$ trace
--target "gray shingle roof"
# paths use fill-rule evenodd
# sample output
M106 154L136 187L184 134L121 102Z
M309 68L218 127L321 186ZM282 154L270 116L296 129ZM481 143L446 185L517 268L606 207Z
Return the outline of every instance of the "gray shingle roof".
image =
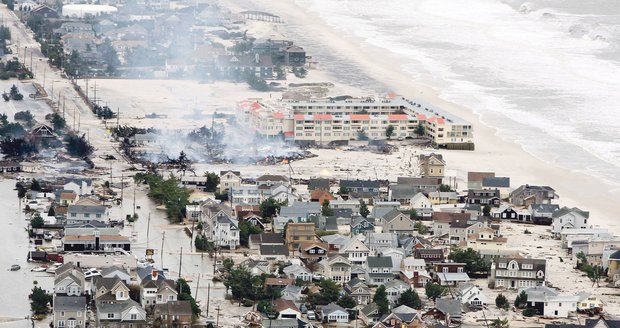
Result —
M567 207L562 207L560 210L553 212L552 217L557 218L555 217L560 217L572 212L575 212L581 215L586 218L589 218L589 213L588 211L584 211L576 207L571 208Z
M260 245L260 254L263 255L281 255L288 256L289 254L288 247L285 245Z
M510 186L510 178L508 177L484 177L482 181L482 187L501 188L509 188Z
M83 311L86 307L86 296L56 296L54 299L54 306L53 304L54 311L64 311L68 312Z
M381 268L387 267L391 268L392 266L392 261L390 257L380 256L369 256L367 259L368 266L369 268L378 267L383 267Z
M68 208L68 213L85 214L83 213L96 214L105 214L106 210L106 206L100 205L91 206L87 205L70 205Z

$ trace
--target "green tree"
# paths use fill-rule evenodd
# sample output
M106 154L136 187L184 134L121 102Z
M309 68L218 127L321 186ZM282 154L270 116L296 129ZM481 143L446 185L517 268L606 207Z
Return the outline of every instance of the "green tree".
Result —
M279 212L281 208L284 204L282 202L278 202L278 201L271 197L269 197L260 203L259 208L261 212L263 218L271 218L275 216Z
M384 314L387 314L389 310L389 302L387 298L387 294L386 289L384 285L382 285L377 288L373 297L373 301L378 307L378 311L380 316Z
M407 289L409 290L404 291L401 295L397 302L397 305L404 305L415 309L419 309L422 308L422 302L419 296L416 291L412 289Z
M345 293L344 295L340 297L336 303L340 306L346 309L352 309L356 307L357 305L356 301L350 295Z
M508 309L510 305L508 300L504 295L500 293L496 298L495 301L496 306L501 309Z
M509 320L507 319L502 319L498 318L494 320L493 320L490 327L495 328L509 328Z
M35 213L31 219L30 222L32 228L42 228L45 224L43 219L40 215L39 213Z
M56 113L53 113L52 116L51 122L53 125L54 130L57 131L64 129L66 125L66 120L60 115Z
M18 198L21 199L25 197L27 192L27 190L23 185L19 184L17 188L18 192Z
M349 193L349 189L343 186L340 186L338 193L338 194L342 196L343 195L347 195Z
M439 188L439 191L442 192L449 192L453 191L449 185L441 184Z
M241 221L239 224L240 244L247 247L249 241L250 235L255 234L260 234L263 230L259 227L251 224L247 221Z
M359 213L362 217L367 218L370 213L369 208L368 210L367 204L363 201L365 200L360 199L360 206Z
M41 191L42 189L38 180L33 178L31 184L30 189L33 191Z
M416 130L416 134L419 136L424 136L425 134L425 127L423 123L421 122L420 122L417 127Z
M411 209L410 212L410 219L412 220L416 220L418 216L418 214L416 209Z
M31 309L34 314L40 315L48 313L48 305L52 300L52 296L46 293L41 287L35 286L32 290L30 297L31 301Z
M525 291L521 291L521 292L516 298L514 304L514 306L518 308L522 308L526 306L527 304L527 299L528 297L526 292Z
M325 199L322 204L321 213L324 216L332 216L334 215L334 211L331 207L330 209L330 203L328 199Z
M86 157L91 155L94 150L94 148L89 142L83 133L82 137L75 134L67 134L65 138L66 145L68 153L72 156L79 157Z
M339 298L340 286L339 288L338 284L330 279L321 279L319 283L321 294L327 302L326 304L329 303L337 301Z
M483 216L488 217L489 217L491 212L491 208L488 204L483 207Z
M205 189L208 192L214 192L217 190L217 186L219 185L220 180L219 176L215 173L211 172L206 172L205 175L207 178Z
M230 273L234 266L234 261L230 258L225 258L222 264L226 271Z
M490 262L483 259L479 252L472 249L473 248L468 248L465 250L458 248L453 248L450 253L448 257L451 260L458 263L465 263L465 270L468 274L489 272L490 268Z
M419 234L423 235L428 233L429 229L429 228L420 221L417 221L414 226L414 230L418 231Z
M305 68L301 67L295 68L293 68L293 72L296 77L301 78L305 78L307 75L307 71Z
M385 134L387 139L390 140L394 132L394 126L390 125L388 125L386 129Z
M427 297L428 298L433 300L434 301L439 297L443 296L446 292L446 288L438 284L434 283L427 283L425 287L425 293Z

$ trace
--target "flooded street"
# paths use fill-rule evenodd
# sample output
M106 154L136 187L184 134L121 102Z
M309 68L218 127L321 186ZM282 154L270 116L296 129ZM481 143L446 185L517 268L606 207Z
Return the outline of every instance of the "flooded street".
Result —
M0 295L0 320L22 319L30 314L30 306L28 298L35 279L43 289L51 292L53 285L53 276L44 272L40 273L31 272L30 269L37 266L37 264L27 262L27 256L29 248L29 242L26 230L27 224L18 202L17 193L14 189L15 180L3 179L0 183L0 197L3 215L0 221L0 239L4 248L0 256L0 287L3 291ZM20 271L9 271L12 264L17 264L21 266ZM26 322L19 325L14 322L11 326L25 327Z

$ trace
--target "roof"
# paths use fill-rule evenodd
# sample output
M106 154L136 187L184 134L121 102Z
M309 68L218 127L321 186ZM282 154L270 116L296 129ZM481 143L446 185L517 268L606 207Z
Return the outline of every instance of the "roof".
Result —
M396 184L398 185L392 185L390 186L391 194L391 198L394 199L410 199L417 195L418 191L415 186L411 185L400 185Z
M290 180L286 177L281 175L262 175L255 180L258 182L262 182L269 181L269 182L276 181L283 182L287 182Z
M262 244L284 244L284 240L281 233L262 233L257 235L258 241Z
M407 257L402 260L402 264L406 266L420 266L424 267L426 264L425 260L423 259L418 259L411 257Z
M470 219L472 215L468 212L462 213L442 212L438 212L436 211L432 213L432 221L453 222L451 221L457 220L461 220L466 221Z
M323 306L321 309L323 316L326 316L332 313L339 311L347 313L347 312L345 309L338 305L334 303L330 303L330 304Z
M114 286L120 282L121 282L120 278L116 277L111 277L107 278L103 277L97 277L95 281L95 285L97 289L103 287L108 290L111 290Z
M618 250L616 251L610 255L609 259L612 260L620 260L620 250Z
M287 256L289 255L289 251L287 246L285 245L260 245L260 254L264 256L267 255L278 255Z
M275 299L272 303L274 307L277 312L282 312L282 311L287 309L291 309L297 312L301 312L299 310L293 301L280 298L279 299Z
M68 213L85 214L85 213L94 214L105 214L107 207L102 205L79 205L73 204L68 207Z
M393 209L391 210L385 214L384 214L382 218L388 222L403 214L402 212L401 212L397 209Z
M392 267L392 261L391 257L379 256L368 256L367 259L367 263L369 268L376 267Z
M467 273L461 272L463 273L448 273L440 272L436 274L440 281L452 282L469 281L470 279Z
M468 182L482 182L484 178L491 177L495 177L495 173L493 172L468 172Z
M559 205L555 204L532 204L530 205L533 211L547 213L552 213L560 209Z
M482 187L501 188L509 188L510 186L510 178L508 177L484 177L482 181Z
M585 218L589 218L589 213L588 211L584 211L576 207L571 208L567 207L562 207L561 209L554 212L553 213L552 217L557 218L573 212L577 213Z
M340 187L351 188L376 188L376 189L380 188L380 182L377 180L340 180Z
M445 314L450 314L451 317L460 317L461 315L461 305L460 300L456 299L438 298L440 299L436 299L436 304L435 308Z
M267 286L288 286L286 285L294 284L294 280L293 279L281 278L274 278L270 277L265 279L265 283L263 283Z
M165 303L159 303L155 305L154 310L154 316L158 317L162 314L179 316L182 315L189 316L193 315L190 301L169 301Z
M310 179L308 183L308 190L311 191L316 189L329 190L330 186L330 180L328 179L324 179L318 178L316 179Z
M54 298L53 307L54 311L62 311L71 312L84 311L86 308L86 296L57 296Z

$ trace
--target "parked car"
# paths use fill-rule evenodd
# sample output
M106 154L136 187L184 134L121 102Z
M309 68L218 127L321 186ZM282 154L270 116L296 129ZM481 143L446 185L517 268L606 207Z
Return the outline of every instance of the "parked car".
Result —
M308 311L307 314L307 318L310 320L317 320L316 313L313 311Z
M101 274L98 270L94 268L92 268L84 270L84 274L86 279L88 279L97 276L101 276Z

